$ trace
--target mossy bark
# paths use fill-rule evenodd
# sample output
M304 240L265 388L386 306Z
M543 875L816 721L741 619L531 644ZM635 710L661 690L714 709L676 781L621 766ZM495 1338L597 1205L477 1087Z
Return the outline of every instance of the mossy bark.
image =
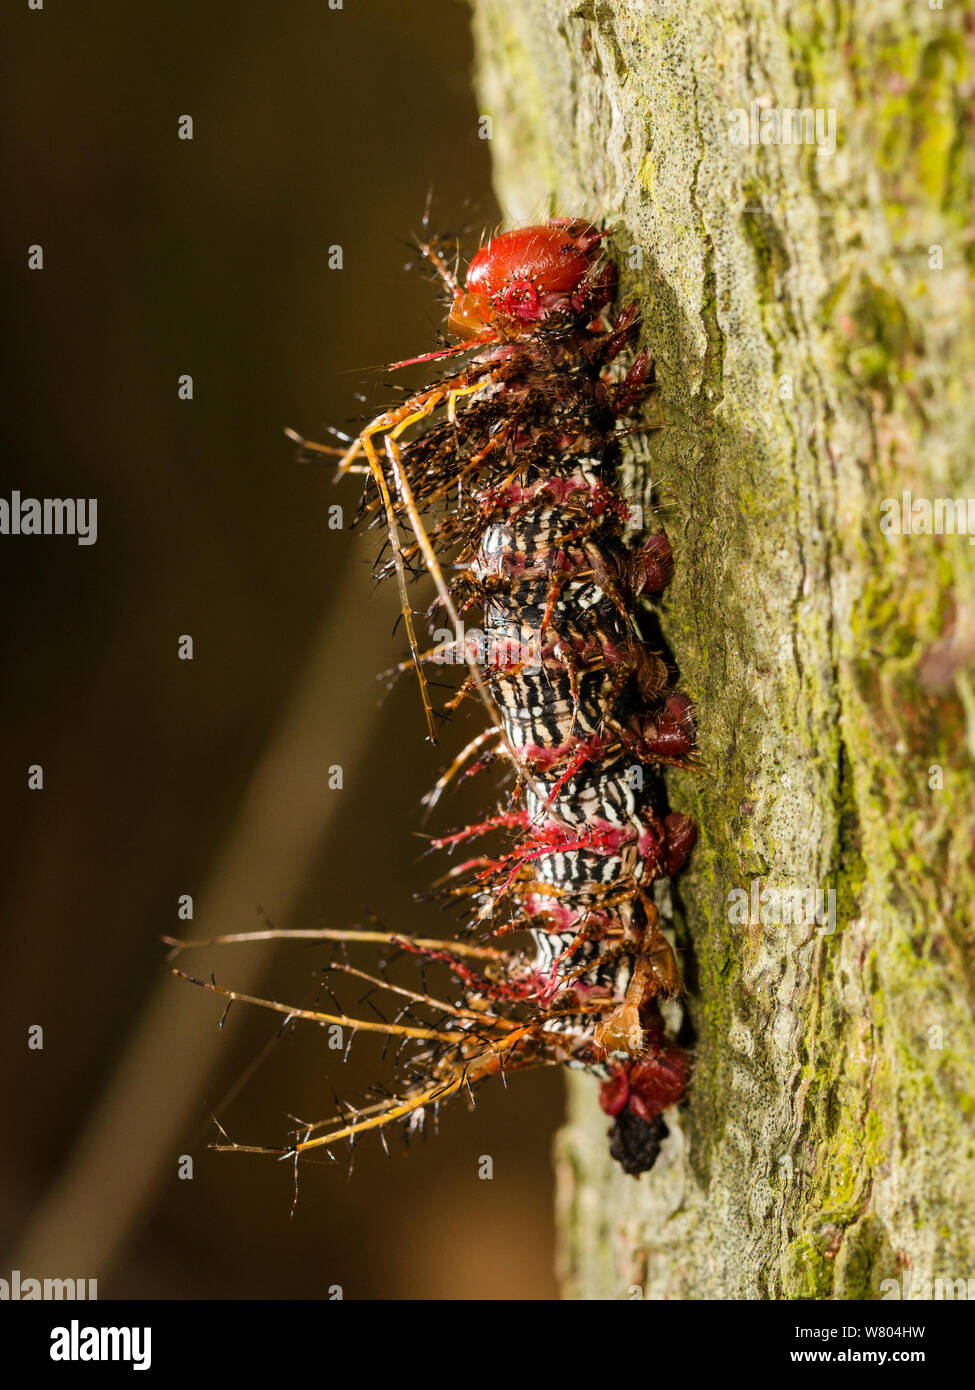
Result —
M556 1146L563 1274L569 1297L876 1299L892 1292L883 1280L975 1277L975 1026L973 1022L975 548L965 535L888 534L881 523L908 489L915 499L975 498L972 256L973 160L968 134L974 80L958 7L932 10L925 0L818 6L796 1L687 5L681 0L475 0L479 109L492 120L497 189L511 223L570 213L610 223L627 295L639 297L660 387L653 417L666 424L633 460L634 487L652 479L678 565L662 609L664 629L699 718L701 774L670 777L672 803L698 821L700 841L674 892L697 1057L693 1089L653 1172L635 1181L613 1167L591 1078L570 1082L570 1119ZM732 142L733 111L804 109L834 112L836 145ZM764 922L735 896L772 889L835 892L835 927Z

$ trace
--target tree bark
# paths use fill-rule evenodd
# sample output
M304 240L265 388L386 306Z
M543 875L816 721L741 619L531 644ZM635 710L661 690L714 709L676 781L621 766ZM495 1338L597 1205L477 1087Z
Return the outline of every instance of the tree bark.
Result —
M556 1146L563 1287L569 1297L880 1299L913 1280L975 1277L975 1051L973 1017L975 548L965 535L902 534L902 499L975 498L972 257L971 62L957 8L931 9L925 0L879 0L867 7L673 0L474 0L480 112L491 117L497 188L510 223L577 214L611 225L626 298L638 297L660 387L652 418L664 423L631 465L635 495L652 480L677 560L662 623L698 717L700 773L670 776L671 802L697 820L700 841L673 891L697 1056L691 1094L653 1171L635 1181L614 1168L592 1078L570 1079L570 1119ZM820 111L822 143L742 143L738 121L788 109ZM777 923L769 890L835 891L835 925Z

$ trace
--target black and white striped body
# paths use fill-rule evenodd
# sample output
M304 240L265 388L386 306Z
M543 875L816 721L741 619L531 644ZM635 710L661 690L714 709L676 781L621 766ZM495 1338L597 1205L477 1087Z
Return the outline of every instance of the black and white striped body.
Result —
M616 665L630 638L624 619L593 577L582 545L565 540L588 516L589 487L598 483L602 460L576 453L554 458L547 477L580 484L563 503L553 501L485 527L472 569L478 576L507 576L510 586L485 600L483 621L490 648L524 656L524 668L497 676L495 688L499 714L511 744L527 761L545 797L529 789L525 801L533 824L543 823L553 812L564 825L581 831L600 823L632 832L631 841L614 854L581 847L542 855L533 862L533 878L558 890L554 903L581 921L626 879L641 879L642 863L635 839L656 821L646 772L624 748L585 762L556 793L549 809L544 804L567 769L568 754L547 769L544 754L608 734L607 717L614 703L623 716L634 695L628 683L619 691ZM564 930L532 929L537 948L535 968L545 974L578 933L578 925ZM570 961L559 962L558 975L602 954L605 943L595 940L580 947ZM547 632L539 632L551 594L551 577L556 568L569 572L555 599ZM596 968L586 983L606 983ZM526 486L538 480L529 474Z

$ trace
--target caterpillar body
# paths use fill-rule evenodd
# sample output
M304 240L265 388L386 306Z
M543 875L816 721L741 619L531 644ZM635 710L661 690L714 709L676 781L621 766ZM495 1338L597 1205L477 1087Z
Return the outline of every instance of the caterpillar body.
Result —
M695 733L689 700L672 688L667 664L639 635L640 599L665 587L673 561L663 530L630 547L624 539L630 516L617 476L625 420L652 392L652 367L642 351L622 376L609 369L636 336L636 305L612 313L616 270L601 250L604 234L583 220L560 220L497 235L475 254L461 286L435 243L419 244L450 293L448 333L461 340L395 366L460 357L464 364L370 422L345 450L298 440L308 455L340 453L339 472L361 471L367 480L359 517L389 530L378 574L394 578L431 737L436 742L437 721L425 672L432 663L460 660L467 672L447 711L468 695L481 700L489 725L455 760L425 801L432 807L452 779L498 763L509 771L499 807L481 823L440 837L433 845L458 857L437 888L466 907L465 931L444 942L380 932L306 932L348 943L369 940L443 963L459 993L450 1003L338 964L409 1002L389 1024L295 1008L291 1014L392 1034L412 1050L398 1090L303 1131L285 1152L295 1156L401 1122L413 1133L442 1102L490 1077L545 1063L582 1068L599 1077L601 1106L612 1119L611 1152L629 1174L649 1170L667 1133L661 1114L684 1095L692 1060L666 1031L659 1004L682 989L675 955L662 930L652 884L681 870L695 839L691 820L666 810L661 765L691 766ZM434 578L438 644L421 651L407 584L419 568ZM481 612L481 630L465 634L463 615Z

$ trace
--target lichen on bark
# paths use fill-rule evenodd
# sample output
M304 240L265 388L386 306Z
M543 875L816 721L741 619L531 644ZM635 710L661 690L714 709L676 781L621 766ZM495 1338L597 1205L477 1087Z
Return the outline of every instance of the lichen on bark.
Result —
M575 214L610 223L625 294L640 298L643 337L657 363L659 429L631 460L632 489L659 500L678 565L662 609L664 630L699 716L701 772L670 777L672 803L699 822L700 843L674 890L697 1057L692 1093L653 1172L635 1181L613 1168L591 1080L575 1079L556 1157L563 1285L569 1297L882 1298L886 1279L975 1276L975 1034L973 1007L975 549L965 535L887 535L881 527L884 499L975 497L975 315L970 285L973 251L972 59L957 13L906 0L815 7L800 0L687 6L680 0L474 0L479 107L492 118L497 193L511 223ZM835 929L733 920L733 893L770 889L835 892ZM733 114L819 110L824 144L733 143Z

